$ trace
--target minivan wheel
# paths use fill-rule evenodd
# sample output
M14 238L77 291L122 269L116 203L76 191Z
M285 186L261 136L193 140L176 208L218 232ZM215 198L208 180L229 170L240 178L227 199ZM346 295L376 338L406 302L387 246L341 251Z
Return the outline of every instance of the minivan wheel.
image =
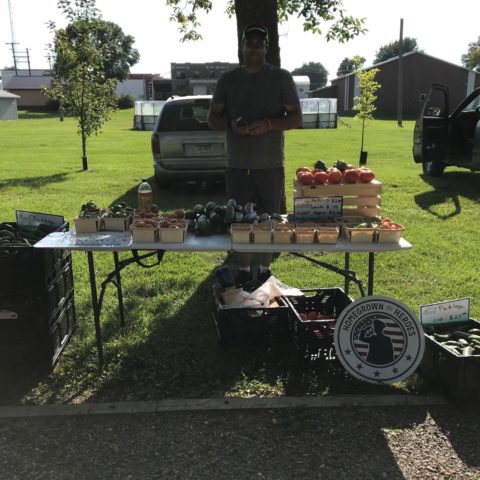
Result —
M441 177L443 173L446 166L446 165L440 162L436 162L435 161L431 162L424 162L422 163L423 173L430 176L435 177Z
M162 177L161 177L157 174L155 174L155 181L158 187L161 188L167 188L170 184L170 183L166 178Z

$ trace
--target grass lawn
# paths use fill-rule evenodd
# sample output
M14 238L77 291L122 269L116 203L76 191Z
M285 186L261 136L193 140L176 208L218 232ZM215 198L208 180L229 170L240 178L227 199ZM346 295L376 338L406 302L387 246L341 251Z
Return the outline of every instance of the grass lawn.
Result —
M211 314L214 305L211 293L212 270L224 262L226 253L167 253L160 267L149 269L130 266L122 274L127 320L125 328L119 328L116 294L111 286L106 292L102 317L106 366L102 374L98 372L86 257L78 252L73 254L76 304L78 328L55 371L49 377L32 379L16 389L14 400L29 403L96 400L156 399L170 397L289 395L314 395L334 393L426 391L429 387L416 375L398 385L377 387L362 383L334 369L300 366L288 345L242 345L223 350L218 345ZM422 304L468 296L472 297L472 318L480 318L476 258L480 257L478 230L479 174L451 168L439 179L424 178L411 153L413 122L405 121L401 129L394 121L374 120L367 126L365 148L368 152L368 163L383 184L382 213L407 226L405 236L414 246L407 252L376 255L375 294L390 296L404 302L417 314ZM17 121L0 121L0 221L13 221L17 209L64 215L71 223L83 201L92 200L105 207L121 198L133 204L141 177L149 177L160 209L188 208L208 201L227 202L221 191L203 192L195 186L159 191L154 184L149 132L132 130L133 110L115 112L100 135L88 140L89 171L81 171L81 147L74 120L67 118L63 123L54 117L26 114ZM340 158L355 164L358 160L361 130L359 121L348 118L336 130L297 130L286 133L287 200L289 212L293 204L292 180L297 167L322 159L329 164ZM343 286L343 277L283 253L272 266L273 273L287 284L304 288ZM98 254L96 263L99 281L112 270L113 263L111 254ZM366 282L366 255L352 255L351 266ZM330 255L325 260L342 267L343 255ZM351 296L358 297L357 289L352 285Z

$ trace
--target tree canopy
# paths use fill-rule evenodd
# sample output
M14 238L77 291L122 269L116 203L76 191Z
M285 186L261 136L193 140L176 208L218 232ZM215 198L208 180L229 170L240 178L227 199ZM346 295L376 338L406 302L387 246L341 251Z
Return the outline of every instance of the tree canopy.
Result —
M300 67L295 69L290 73L293 75L305 75L309 77L310 81L310 89L313 90L325 86L327 82L328 72L323 65L319 62L308 62L310 63L305 63Z
M302 17L304 30L319 34L323 33L325 29L323 25L327 25L326 36L327 41L334 40L340 42L345 42L366 31L364 27L364 19L356 18L350 15L343 9L342 0L228 0L227 13L230 17L235 15L237 20L237 31L238 43L240 48L240 35L244 27L249 24L261 24L269 28L270 45L267 54L267 62L276 65L280 65L280 56L278 36L278 23L286 21L292 16ZM213 0L164 0L172 9L171 19L178 23L182 37L182 41L191 40L197 40L202 37L198 30L200 25L197 14L201 11L210 12L213 5ZM239 47L238 54L240 63L242 63L241 52Z
M466 68L473 69L480 67L480 35L477 40L477 41L473 42L468 45L468 52L462 55L461 59L462 63Z
M121 27L114 23L98 18L95 21L95 33L92 39L95 44L97 49L102 52L102 62L106 78L112 78L121 81L127 80L131 67L139 62L140 56L138 50L133 47L135 40L131 35L125 35ZM75 22L68 25L65 29L66 36L72 45L77 41L78 29Z
M366 61L365 57L361 56L355 56L351 58L345 57L340 64L337 71L337 76L341 76L346 75L355 71L363 66Z
M400 42L397 40L381 47L376 53L373 64L377 64L400 55ZM405 37L403 40L403 53L414 51L421 51L419 47L415 38L409 37Z

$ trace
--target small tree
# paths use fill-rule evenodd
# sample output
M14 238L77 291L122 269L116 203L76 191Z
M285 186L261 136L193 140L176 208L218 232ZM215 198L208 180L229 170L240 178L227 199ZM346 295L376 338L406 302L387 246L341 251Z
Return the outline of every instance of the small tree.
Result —
M71 6L72 0L59 0L58 6L70 21L70 27L75 29L75 35L67 34L65 29L55 30L55 24L50 22L50 28L54 34L54 42L49 48L54 59L53 78L51 87L44 90L46 95L50 98L58 101L65 106L67 113L78 120L78 133L81 137L82 145L82 164L83 170L88 170L87 145L87 138L100 132L104 123L109 119L111 112L117 107L117 98L115 94L116 79L106 78L103 61L105 57L102 49L95 40L98 36L98 12L95 6L95 0L75 0L75 8Z
M360 95L353 98L359 102L352 108L358 112L354 117L362 119L362 132L360 158L360 164L366 164L366 152L363 151L364 143L364 133L366 124L366 120L373 119L373 112L376 110L375 103L376 98L377 100L376 91L382 86L374 80L379 70L378 68L374 68L364 71L357 70L356 74L359 80Z

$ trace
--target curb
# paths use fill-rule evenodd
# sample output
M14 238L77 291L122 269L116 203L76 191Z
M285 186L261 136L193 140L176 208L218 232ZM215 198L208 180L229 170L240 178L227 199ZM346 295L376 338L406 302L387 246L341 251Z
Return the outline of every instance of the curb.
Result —
M67 416L150 413L200 411L274 409L309 408L345 408L368 407L394 407L447 405L448 403L443 397L435 396L385 395L366 396L362 395L346 395L344 396L307 397L242 398L185 399L168 399L156 401L89 403L77 405L70 404L66 405L58 404L35 406L8 406L0 407L0 418L29 417Z

